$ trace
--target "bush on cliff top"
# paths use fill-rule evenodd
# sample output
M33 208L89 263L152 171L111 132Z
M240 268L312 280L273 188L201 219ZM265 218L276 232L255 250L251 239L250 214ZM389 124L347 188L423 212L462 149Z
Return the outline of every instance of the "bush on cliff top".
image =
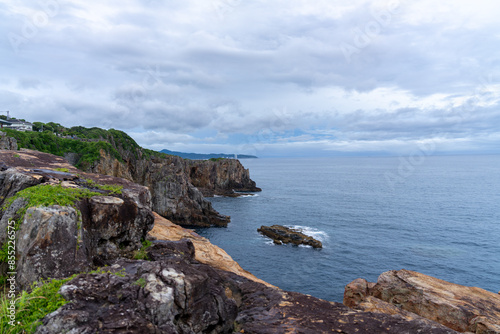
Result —
M123 161L121 156L113 146L113 145L106 141L101 141L91 142L59 137L48 131L42 132L24 132L8 129L3 129L9 136L15 138L17 141L19 148L25 148L35 150L60 156L63 156L67 153L77 153L80 157L77 167L87 168L95 162L100 160L101 156L99 151L103 150L111 155L120 161Z

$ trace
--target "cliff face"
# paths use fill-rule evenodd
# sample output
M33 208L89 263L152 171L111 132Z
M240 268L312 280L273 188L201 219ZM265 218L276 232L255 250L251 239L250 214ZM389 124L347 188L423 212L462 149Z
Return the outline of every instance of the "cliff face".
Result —
M185 160L177 156L151 157L146 158L140 150L134 154L118 146L117 149L124 158L123 163L102 150L101 155L101 160L90 168L91 172L125 178L150 188L153 200L153 210L177 224L192 226L226 226L230 219L229 217L219 214L204 197L217 195L234 196L236 191L261 191L250 178L248 170L243 167L239 161L226 159L217 161L199 161Z
M192 184L200 190L204 196L210 197L216 195L233 196L237 192L257 192L262 190L256 186L254 181L250 179L249 170L244 168L239 160L229 159L223 159L215 161L207 160L197 161L189 160L185 161L187 173Z

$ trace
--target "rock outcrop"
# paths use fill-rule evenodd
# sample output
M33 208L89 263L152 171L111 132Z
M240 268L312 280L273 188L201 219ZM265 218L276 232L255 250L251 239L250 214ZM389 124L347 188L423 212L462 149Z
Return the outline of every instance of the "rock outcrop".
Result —
M202 192L204 196L209 197L216 195L229 196L237 196L241 192L258 192L262 190L257 187L254 181L250 179L249 170L244 168L238 160L232 159L221 159L216 161L206 160L199 161L189 160L185 160L186 170L189 176L190 182Z
M17 140L8 136L4 132L0 131L0 150L16 150L18 149Z
M322 248L322 242L302 233L301 231L283 226L279 225L273 225L271 226L261 226L257 231L270 238L273 239L274 243L279 245L284 244L290 243L296 245L306 245L311 246L314 248Z
M191 240L195 248L195 254L194 258L201 263L207 264L215 268L234 273L259 283L272 287L272 285L260 279L259 279L249 272L245 270L235 261L221 248L213 244L207 239L198 235L198 234L191 230L183 228L154 213L155 220L153 229L149 232L149 236L155 240L165 240L178 241L184 239Z
M148 189L125 180L106 176L83 173L70 166L62 165L68 173L50 169L54 164L53 156L35 151L23 152L20 158L11 156L7 151L2 151L0 157L5 163L15 163L17 158L20 165L30 165L31 168L19 166L9 168L0 172L0 188L5 197L1 203L6 206L0 221L0 244L5 243L7 238L7 227L9 222L21 220L17 236L17 273L16 282L22 288L28 288L33 282L48 278L62 278L100 266L111 264L118 257L129 256L142 246L142 242L153 225L154 219L150 209L151 203L150 193ZM19 197L9 205L6 199L21 191L36 185L41 197L47 192L46 187L59 187L54 202L58 201L57 197L65 193L65 189L92 192L92 196L82 198L74 202L74 206L61 206L57 204L39 207L27 207L29 198ZM123 188L120 194L109 195L109 191L96 188L98 184L103 186L120 184ZM3 265L1 275L5 274L6 269Z
M357 279L346 286L344 297L344 304L353 308L366 311L401 315L407 319L426 318L444 325L459 332L469 332L481 334L487 334L500 333L500 295L474 287L466 287L448 282L413 271L402 270L398 271L391 271L381 274L377 283L370 283L363 279Z
M71 302L45 318L36 333L41 334L56 334L68 332L81 333L195 333L231 333L237 314L237 303L231 298L230 289L226 287L225 280L218 271L209 266L193 262L194 248L189 239L178 242L158 242L149 250L150 261L119 260L111 268L110 272L99 274L91 274L81 275L62 287L60 291L64 298Z

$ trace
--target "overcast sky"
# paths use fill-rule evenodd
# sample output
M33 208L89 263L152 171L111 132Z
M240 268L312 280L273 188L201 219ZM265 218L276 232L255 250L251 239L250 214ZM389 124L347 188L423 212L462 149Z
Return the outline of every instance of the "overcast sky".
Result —
M420 150L429 153L500 153L500 2L496 0L390 0L374 1L314 0L111 0L107 1L61 0L4 0L0 5L0 110L10 110L12 116L32 121L57 122L67 126L81 125L125 130L143 147L205 153L216 152L255 154L259 156L327 156L341 154L384 154L403 155Z

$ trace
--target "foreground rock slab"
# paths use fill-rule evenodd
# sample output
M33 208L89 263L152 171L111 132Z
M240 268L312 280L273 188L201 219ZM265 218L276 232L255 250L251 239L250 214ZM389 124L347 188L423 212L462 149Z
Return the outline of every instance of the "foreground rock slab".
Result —
M296 245L308 245L314 248L322 248L322 243L318 240L304 234L301 231L283 226L279 225L274 225L270 226L262 226L257 230L264 235L273 239L275 244L286 244L290 243Z
M384 272L375 283L370 283L363 279L358 279L347 285L344 295L344 304L355 309L392 314L399 314L408 319L415 319L419 316L435 321L459 332L470 332L480 334L487 334L500 333L500 295L478 288L458 285L416 272L405 270Z

